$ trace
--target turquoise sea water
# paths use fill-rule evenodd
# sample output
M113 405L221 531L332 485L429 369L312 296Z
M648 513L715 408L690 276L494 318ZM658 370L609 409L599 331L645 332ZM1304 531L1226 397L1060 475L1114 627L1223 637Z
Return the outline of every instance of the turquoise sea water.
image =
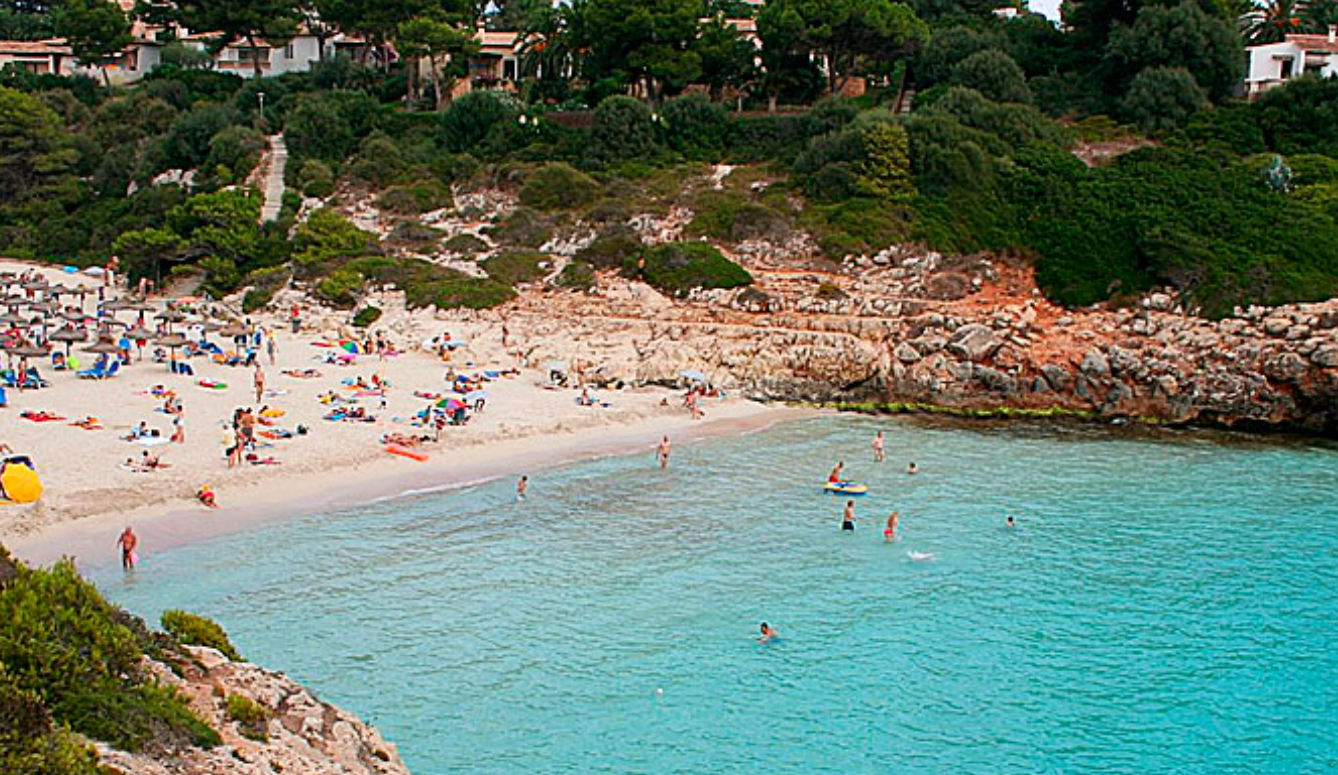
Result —
M1197 435L1118 436L1093 429L977 426L936 427L861 418L822 418L743 437L679 447L666 473L645 454L532 473L531 499L518 505L511 481L375 504L343 513L297 518L159 555L146 546L144 565L130 578L109 567L93 575L112 598L152 620L166 607L184 607L219 619L249 659L286 672L379 726L416 773L1086 773L1317 773L1338 770L1338 454L1319 445L1242 442ZM840 500L817 489L838 458L874 491L858 503L858 530L839 532ZM889 430L889 462L872 464L868 443L878 427ZM892 507L902 512L899 543L884 544L881 525ZM752 639L761 619L781 630L781 640L760 646ZM936 560L912 561L909 551L934 553ZM918 477L903 473L907 460L920 464ZM1017 515L1017 529L1003 528L1004 514Z

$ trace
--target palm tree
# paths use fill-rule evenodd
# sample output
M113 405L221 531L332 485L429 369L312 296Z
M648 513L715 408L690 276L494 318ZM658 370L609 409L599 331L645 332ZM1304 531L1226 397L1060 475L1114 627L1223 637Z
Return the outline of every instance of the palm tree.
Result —
M1302 31L1301 13L1304 5L1299 0L1265 0L1263 5L1244 15L1241 20L1247 40L1253 45L1282 42L1287 35Z
M1338 25L1338 0L1312 0L1305 5L1302 14L1303 26L1307 32L1316 33L1326 33L1331 25Z

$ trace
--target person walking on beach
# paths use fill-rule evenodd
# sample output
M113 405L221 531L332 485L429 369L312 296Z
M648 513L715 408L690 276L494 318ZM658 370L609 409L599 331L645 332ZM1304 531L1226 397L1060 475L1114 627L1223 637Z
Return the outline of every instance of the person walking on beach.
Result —
M300 332L301 324L301 313L300 306L296 303L291 306L290 317L291 330L294 335L298 334Z
M277 365L276 354L277 356L277 347L274 333L269 331L266 342L266 347L269 360L272 366Z
M256 402L259 403L262 401L265 384L265 378L262 366L259 362L255 362L254 381L256 397Z
M848 500L843 512L842 519L841 530L846 531L853 531L855 528L855 515L854 511L855 505L853 500Z
M876 434L872 443L874 459L877 464L885 461L885 445L884 432L880 429Z
M117 544L120 549L123 570L133 570L137 558L134 552L138 545L138 539L130 527L127 525L117 540Z
M886 542L892 542L896 540L895 532L899 521L899 512L893 511L888 518L886 527L883 533Z
M222 443L229 468L233 468L237 465L238 440L238 436L236 431L232 424L224 423L222 427Z
M667 468L670 454L670 441L668 436L664 434L657 448L656 456L662 470Z
M523 475L517 481L516 494L517 501L521 502L525 501L528 484L528 477Z

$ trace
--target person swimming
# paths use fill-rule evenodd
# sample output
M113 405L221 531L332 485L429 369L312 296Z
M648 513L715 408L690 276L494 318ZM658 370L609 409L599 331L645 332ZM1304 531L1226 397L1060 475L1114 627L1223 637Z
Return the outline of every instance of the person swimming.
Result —
M1005 526L1008 528L1015 528L1016 524L1015 520L1013 516L1009 515L1006 519Z
M828 482L832 484L840 484L844 483L843 476L844 463L841 461L834 467L829 475Z
M764 621L760 625L759 629L760 633L756 640L759 643L767 643L778 637L778 631L771 627L768 623Z
M936 554L929 552L924 552L908 551L907 555L912 560L917 562L937 560Z
M853 500L848 500L843 512L842 519L841 530L846 531L853 531L855 528L855 518L854 507L855 505Z
M912 461L908 465L906 473L909 475L913 475L918 473L918 469L916 463Z
M899 512L893 511L888 518L886 529L882 532L886 542L892 542L896 540L895 532L899 521Z

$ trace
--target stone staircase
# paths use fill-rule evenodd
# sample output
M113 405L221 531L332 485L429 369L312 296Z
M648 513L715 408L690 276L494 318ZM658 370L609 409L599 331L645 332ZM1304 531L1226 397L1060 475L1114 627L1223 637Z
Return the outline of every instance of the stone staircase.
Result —
M288 155L282 135L274 135L269 138L269 162L268 169L264 182L264 201L261 213L261 222L266 223L276 220L282 208L282 201L285 190L284 179Z

